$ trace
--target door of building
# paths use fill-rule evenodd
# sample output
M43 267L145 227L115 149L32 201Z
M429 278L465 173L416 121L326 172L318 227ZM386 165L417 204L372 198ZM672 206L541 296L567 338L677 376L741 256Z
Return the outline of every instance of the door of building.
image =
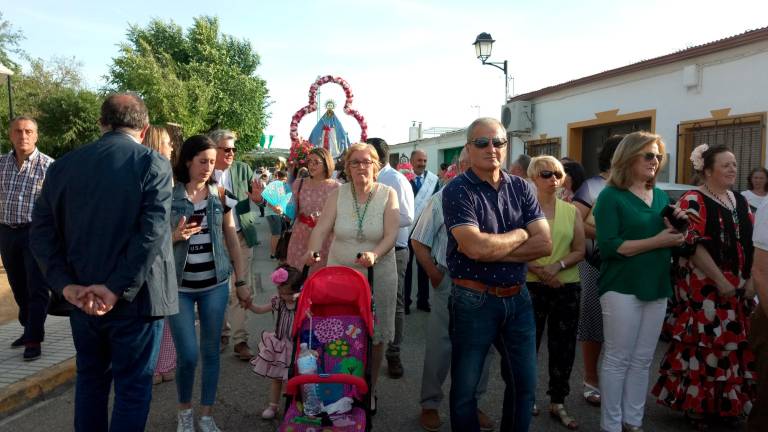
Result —
M599 174L598 157L604 143L610 136L618 134L627 134L633 132L642 130L649 131L651 128L651 118L641 119L618 123L588 127L583 129L581 162L584 168L586 176L589 177Z

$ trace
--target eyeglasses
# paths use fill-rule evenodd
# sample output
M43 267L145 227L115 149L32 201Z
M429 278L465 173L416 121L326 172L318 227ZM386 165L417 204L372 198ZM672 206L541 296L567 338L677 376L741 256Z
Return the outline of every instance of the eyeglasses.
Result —
M371 166L374 162L371 160L350 160L349 165L353 168L357 168L362 166L363 168L367 168Z
M647 152L642 155L644 159L644 160L649 162L653 160L655 158L660 164L663 160L663 154L659 154L652 152Z
M322 165L323 163L323 162L319 160L309 159L307 163L310 166Z
M235 147L217 147L217 149L222 151L226 154L233 153L231 154L235 154L237 150Z
M539 172L539 176L544 179L548 179L552 177L553 176L558 180L562 179L563 177L563 173L559 171L543 170Z
M507 145L507 140L496 138L494 138L491 140L485 137L481 137L471 141L476 147L481 149L486 147L492 143L493 147L497 148L501 148Z

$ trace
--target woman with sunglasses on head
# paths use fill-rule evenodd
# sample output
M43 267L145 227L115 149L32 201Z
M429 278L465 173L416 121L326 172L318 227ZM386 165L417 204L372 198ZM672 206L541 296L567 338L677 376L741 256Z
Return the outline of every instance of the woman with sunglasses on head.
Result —
M399 203L396 192L390 187L376 182L380 166L378 155L373 146L365 143L358 143L347 148L344 163L347 182L330 193L317 223L312 231L304 261L308 265L313 265L321 259L322 245L329 236L333 236L327 259L327 264L351 267L366 275L366 268L373 267L375 271L373 293L376 311L373 340L371 390L373 408L375 412L375 390L386 345L394 339L396 301L397 297L397 273L394 248L400 220Z
M334 167L334 163L328 150L318 147L311 150L307 157L308 178L299 178L292 184L293 202L297 204L296 215L288 248L287 263L294 268L301 269L305 263L308 244L311 233L318 221L324 205L331 193L339 187L339 183L330 178ZM329 235L324 241L320 251L320 261L311 267L311 273L326 265L328 251L333 237Z
M754 305L751 273L753 249L752 241L753 219L747 200L741 194L730 191L737 179L737 164L735 156L724 146L710 147L704 143L693 150L691 158L695 170L703 182L698 188L683 194L677 205L691 216L684 247L676 265L675 295L678 301L671 318L672 340L660 367L660 376L653 390L659 403L684 412L693 426L700 430L706 428L711 420L718 418L734 425L750 405L755 389L754 357L747 340L750 324L749 315Z
M597 230L597 241L602 260L599 284L604 334L604 357L600 374L601 406L601 430L607 432L632 432L641 431L648 385L649 371L665 315L667 299L672 293L670 279L671 249L684 243L684 234L673 227L672 223L687 220L682 210L669 207L669 196L654 185L664 159L665 147L660 136L646 132L635 132L624 136L613 156L608 184L599 196L593 209Z
M565 410L564 401L569 392L569 381L575 355L576 337L579 309L580 280L577 265L584 257L584 232L581 217L574 206L556 197L565 176L563 165L553 156L540 156L532 158L527 171L529 179L535 184L539 203L549 225L552 239L552 254L528 263L527 285L533 302L536 326L536 347L538 351L544 331L547 326L549 361L549 384L547 393L550 397L550 415L567 428L573 430L578 429L578 424Z

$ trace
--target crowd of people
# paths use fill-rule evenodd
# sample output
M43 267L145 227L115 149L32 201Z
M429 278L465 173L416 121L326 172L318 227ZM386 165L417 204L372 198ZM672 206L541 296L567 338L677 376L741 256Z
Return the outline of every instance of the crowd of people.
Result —
M504 389L500 431L526 431L540 411L536 400L538 351L546 333L548 414L564 428L577 430L580 422L566 407L578 340L584 365L583 400L599 409L602 432L641 432L653 357L663 330L670 340L651 391L658 403L683 413L695 430L704 430L715 421L736 425L746 416L748 431L768 429L768 186L768 171L761 167L749 173L749 190L734 193L738 162L729 147L699 145L690 156L699 181L675 203L655 183L667 155L662 137L645 131L608 138L597 156L600 174L587 179L580 163L567 158L522 155L502 170L510 146L504 127L495 119L481 117L468 126L466 144L454 166L441 166L440 175L427 171L427 153L417 149L411 155L415 178L411 180L389 165L389 148L381 137L350 145L339 162L324 148L312 148L302 165L273 175L292 195L293 214L264 198L268 178L236 159L236 134L222 129L189 137L175 149L165 128L151 125L143 100L132 92L108 95L101 108L102 137L54 161L36 149L37 125L33 117L16 117L9 128L13 149L0 157L0 251L25 332L11 346L23 348L24 361L41 357L46 311L57 305L68 306L76 353L75 430L144 430L154 384L176 381L179 431L219 431L213 417L222 351L228 347L257 374L270 379L269 401L260 416L276 419L291 359L291 329L305 265L310 273L329 265L374 270L373 295L376 316L372 340L371 413L376 413L380 370L395 380L404 374L400 350L411 305L411 280L417 279L416 308L429 313L421 381L419 425L427 431L440 430L444 380L451 374L449 405L452 431L494 430L497 426L477 405L487 390L490 362L499 360ZM269 278L276 288L268 304L254 304L254 292L262 282L253 260L255 247L267 248L278 263ZM249 313L275 313L275 328L262 334L256 351L251 350L245 324ZM259 217L266 217L272 238L262 247L256 226ZM192 398L199 358L201 389L196 418ZM292 229L285 254L278 247L286 228ZM108 410L111 383L115 383L111 419Z

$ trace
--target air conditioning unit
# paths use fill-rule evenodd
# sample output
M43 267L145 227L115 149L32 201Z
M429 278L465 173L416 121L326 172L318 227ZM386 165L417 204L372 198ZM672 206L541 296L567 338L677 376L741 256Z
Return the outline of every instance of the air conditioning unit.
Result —
M533 125L532 104L530 101L512 101L502 106L501 120L508 133L517 134L527 134L532 132Z

